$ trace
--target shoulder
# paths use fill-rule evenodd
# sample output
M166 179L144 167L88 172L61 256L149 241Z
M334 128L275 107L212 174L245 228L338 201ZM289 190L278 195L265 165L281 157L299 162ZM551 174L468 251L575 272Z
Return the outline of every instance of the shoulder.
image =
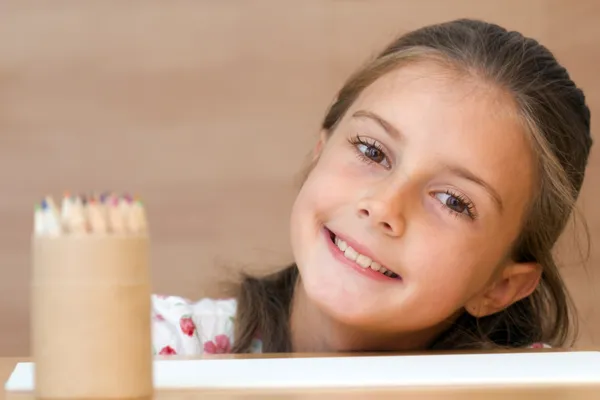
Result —
M216 299L206 298L194 301L178 296L151 295L152 311L152 330L154 350L157 355L172 355L176 354L189 355L197 355L205 353L230 353L233 340L234 322L238 302L234 299Z
M192 301L186 298L178 296L168 296L155 294L151 296L153 310L169 312L179 312L184 311L189 312L193 312L195 316L203 315L210 316L218 315L219 316L234 316L237 308L237 300L232 298L224 299L220 299L204 298L196 301Z

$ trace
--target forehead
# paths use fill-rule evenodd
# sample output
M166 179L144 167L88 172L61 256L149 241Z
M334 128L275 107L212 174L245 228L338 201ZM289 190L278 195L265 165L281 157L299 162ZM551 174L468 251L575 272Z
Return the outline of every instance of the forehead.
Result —
M516 104L510 94L493 85L476 78L447 69L431 62L420 62L406 65L383 76L364 90L348 112L348 116L359 110L367 110L377 114L402 133L402 148L432 165L459 165L472 171L494 186L508 206L519 206L528 201L531 193L533 171L532 154L527 132L518 113Z

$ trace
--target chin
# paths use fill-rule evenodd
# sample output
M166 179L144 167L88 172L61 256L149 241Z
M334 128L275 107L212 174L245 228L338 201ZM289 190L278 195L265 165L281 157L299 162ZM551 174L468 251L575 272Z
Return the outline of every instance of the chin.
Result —
M334 259L330 253L328 238L324 235L322 226L315 228L314 226L304 230L302 237L296 236L296 240L293 244L294 256L300 273L302 286L309 301L328 317L342 324L357 327L380 326L389 323L390 310L386 310L384 299L389 299L391 287L382 288L381 282L368 279Z
M381 326L386 324L389 320L389 312L380 303L375 293L368 291L353 279L345 279L334 272L332 267L327 270L307 271L303 272L301 267L302 284L309 301L319 308L322 313L341 324L358 327Z

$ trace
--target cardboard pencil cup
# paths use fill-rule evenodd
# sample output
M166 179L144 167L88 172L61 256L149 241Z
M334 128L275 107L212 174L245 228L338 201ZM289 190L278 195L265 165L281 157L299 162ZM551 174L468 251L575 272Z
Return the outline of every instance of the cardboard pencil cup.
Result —
M78 231L77 225L63 221L57 224L60 230L52 230L51 218L58 218L58 214L47 202L38 210L41 216L36 216L36 232L32 238L31 333L32 353L35 364L35 396L39 399L151 399L153 394L152 348L151 339L151 283L149 268L149 238L144 230L117 231L115 222L112 232L108 223L101 225L96 220L96 226L86 219L90 215L87 204L81 204L84 224ZM128 216L121 209L119 216Z

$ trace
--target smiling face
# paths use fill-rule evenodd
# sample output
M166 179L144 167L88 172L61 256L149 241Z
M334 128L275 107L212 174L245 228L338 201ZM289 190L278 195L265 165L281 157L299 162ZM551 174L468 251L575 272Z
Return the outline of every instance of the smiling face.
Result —
M453 74L434 63L420 62L405 66L385 75L364 90L331 133L324 134L318 150L319 158L297 197L291 216L292 247L306 297L326 315L340 323L379 332L415 332L431 330L465 307L480 307L484 301L511 301L533 287L512 290L502 271L515 267L508 257L513 241L517 238L531 197L534 178L529 144L510 97L491 86ZM486 293L492 285L496 287L494 297Z

